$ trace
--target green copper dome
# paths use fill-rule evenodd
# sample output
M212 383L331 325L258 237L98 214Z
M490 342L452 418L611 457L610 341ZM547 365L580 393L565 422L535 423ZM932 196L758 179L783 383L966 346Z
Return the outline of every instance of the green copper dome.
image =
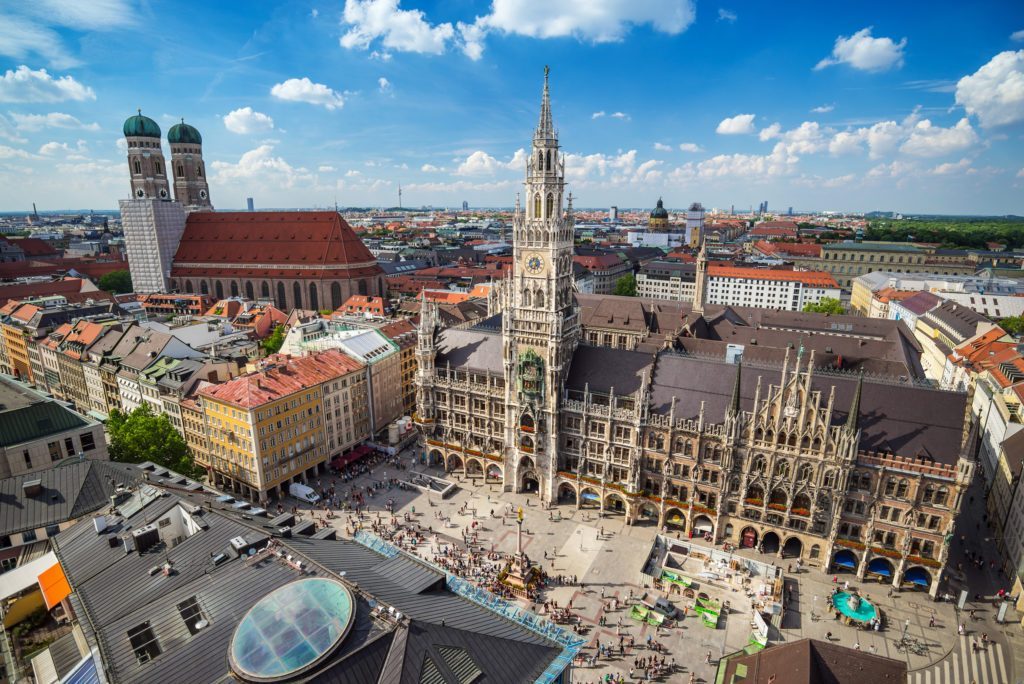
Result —
M651 211L650 218L655 219L668 219L668 214L667 210L663 206L663 202L661 198L659 198L655 209Z
M202 139L198 130L192 126L187 124L182 119L182 122L171 127L168 133L168 142L174 144L181 143L202 145Z
M161 129L155 121L148 117L141 115L141 110L139 113L130 117L124 122L123 129L125 137L147 137L160 139L161 135Z

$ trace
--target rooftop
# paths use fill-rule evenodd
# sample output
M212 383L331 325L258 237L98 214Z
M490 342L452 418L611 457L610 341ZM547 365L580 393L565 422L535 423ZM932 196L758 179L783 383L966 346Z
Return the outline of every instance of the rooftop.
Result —
M10 447L17 444L33 441L51 435L95 425L95 422L68 408L59 402L6 375L0 375L0 447Z

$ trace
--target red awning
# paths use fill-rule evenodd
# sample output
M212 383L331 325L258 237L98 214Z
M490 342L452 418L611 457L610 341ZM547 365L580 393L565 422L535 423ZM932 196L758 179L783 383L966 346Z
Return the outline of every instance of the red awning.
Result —
M372 448L366 445L360 445L349 452L335 457L331 462L332 466L339 469L373 452Z

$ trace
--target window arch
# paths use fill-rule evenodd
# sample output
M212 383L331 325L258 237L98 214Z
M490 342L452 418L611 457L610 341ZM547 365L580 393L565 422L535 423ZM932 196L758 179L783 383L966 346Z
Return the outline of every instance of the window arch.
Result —
M341 291L340 284L335 280L331 285L331 303L332 309L336 309L340 307L342 303L341 298Z
M543 151L538 150L537 169L539 171L544 171L544 162Z
M545 295L543 289L538 288L536 293L535 306L542 309L545 305Z
M299 282L295 281L293 284L293 304L294 308L302 309L302 290L301 286Z
M546 156L545 171L552 171L552 163L551 150L547 150Z
M532 292L528 289L524 289L522 293L522 297L523 305L528 307L532 306Z
M766 467L766 459L763 455L759 455L754 459L752 467L752 472L756 474L764 474Z
M190 280L186 280L184 283L184 289L186 293L193 293L192 286L192 284Z
M834 469L829 469L825 474L823 485L825 488L832 489L836 486L837 475L837 471Z
M159 161L154 161L154 169L156 174L158 175L162 174L162 169L161 165Z
M537 192L534 199L534 207L533 216L538 219L541 215L541 195Z
M219 300L224 298L224 294L223 285L219 280L215 282L214 287L217 299Z
M177 177L181 178L184 177L183 165L179 164L178 163L177 170L177 174L176 172Z
M315 310L319 310L319 300L317 288L315 282L309 282L309 305L310 309Z
M230 291L231 297L238 297L239 293L239 289L238 286L237 281L232 280L230 283Z
M277 284L277 306L280 310L285 311L289 311L287 306L286 295L286 290L282 281Z
M774 477L787 477L790 473L790 465L788 461L784 460L780 460L775 466L774 471Z
M906 498L909 488L909 482L905 479L901 479L898 484L896 488L896 494L895 494L897 498Z
M941 486L937 491L933 499L932 503L937 506L943 506L947 504L948 497L949 491L945 486Z
M368 288L367 283L365 279L361 279L358 281L357 288L358 294L364 296L368 294Z
M810 464L804 463L798 468L797 481L803 483L808 483L811 481L813 474L813 469Z
M202 163L201 163L197 165L197 176L202 177L203 175L203 167Z
M554 196L552 192L547 195L546 206L546 212L545 217L548 218L552 217L554 214Z
M922 496L922 503L929 503L933 500L935 492L935 487L931 484L927 484L924 488Z
M205 280L200 282L200 290L201 294L205 295L209 294L209 290L207 282Z
M142 171L140 162L137 160L135 160L133 165L134 167L134 173L137 174L141 175Z
M252 282L247 280L244 287L247 299L251 300L255 299L254 292L254 288Z

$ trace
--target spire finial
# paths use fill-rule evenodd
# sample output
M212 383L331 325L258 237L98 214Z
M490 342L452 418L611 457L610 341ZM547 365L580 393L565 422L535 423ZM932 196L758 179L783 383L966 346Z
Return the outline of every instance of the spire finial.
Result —
M538 138L554 138L554 131L550 106L549 83L549 67L545 64L544 73L544 82L540 115L536 136Z
M742 360L741 358L737 363L737 367L730 405L730 409L733 415L738 415L740 411L740 398L741 382Z
M137 108L137 111L138 115L141 115L141 107Z

